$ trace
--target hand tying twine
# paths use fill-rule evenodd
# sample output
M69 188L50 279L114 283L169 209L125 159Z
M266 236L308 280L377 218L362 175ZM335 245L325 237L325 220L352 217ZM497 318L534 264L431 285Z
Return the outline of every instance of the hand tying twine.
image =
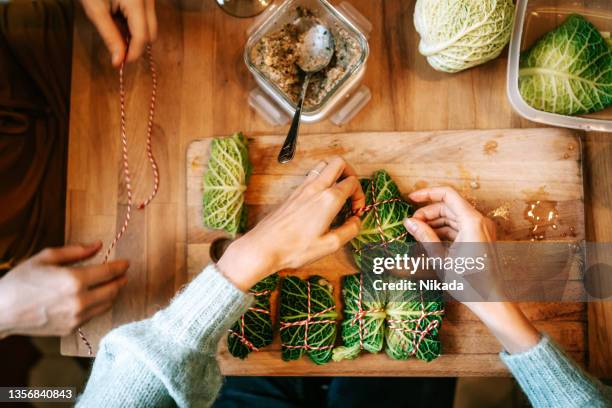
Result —
M132 191L131 178L129 166L126 109L126 99L124 77L125 62L122 62L119 72L119 90L120 112L120 133L122 152L122 161L124 181L128 201L124 218L121 228L110 244L104 256L103 263L107 262L113 249L127 230L130 220L133 201L132 200L133 195ZM156 66L153 58L151 44L146 47L146 53L150 73L152 81L152 86L147 123L146 138L146 152L153 174L153 186L150 195L136 208L143 209L155 198L158 191L159 185L159 172L152 148L152 137L156 103L157 81L157 75ZM78 328L78 333L82 341L88 349L88 355L93 356L93 349L91 343L88 341L81 328Z

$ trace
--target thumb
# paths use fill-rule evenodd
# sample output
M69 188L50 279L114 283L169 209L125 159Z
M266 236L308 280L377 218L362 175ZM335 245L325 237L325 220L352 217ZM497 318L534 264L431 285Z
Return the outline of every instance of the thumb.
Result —
M414 218L405 218L403 223L408 232L418 241L422 243L425 242L440 242L439 238L433 229L426 223L418 219Z

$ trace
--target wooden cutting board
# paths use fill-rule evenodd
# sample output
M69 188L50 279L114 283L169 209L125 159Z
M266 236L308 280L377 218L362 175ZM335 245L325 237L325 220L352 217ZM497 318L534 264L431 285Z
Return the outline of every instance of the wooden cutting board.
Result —
M302 182L306 173L321 160L334 154L343 156L363 178L380 169L388 170L404 195L426 186L449 185L454 187L481 211L494 217L499 240L524 241L534 238L532 222L526 215L529 204L538 200L547 203L558 212L557 228L539 228L537 239L554 240L584 240L584 216L581 142L577 134L569 129L535 129L368 133L350 133L327 135L305 135L301 137L295 159L287 165L277 164L276 157L284 136L252 136L249 148L253 171L246 195L246 202L249 207L249 226L253 225ZM234 375L441 376L469 376L508 375L497 355L501 348L496 340L468 309L458 303L448 303L441 333L443 356L429 363L416 360L393 361L384 354L375 355L366 353L355 360L318 366L306 358L291 362L281 361L280 342L277 327L273 344L243 360L232 357L227 350L224 339L220 344L218 357L224 375ZM198 274L210 260L210 246L216 239L226 237L224 232L210 230L202 226L202 177L207 167L211 137L191 142L187 151L187 265L190 278ZM586 306L581 303L533 303L522 303L523 309L531 320L555 339L578 361L584 361L586 344ZM305 277L315 274L323 275L332 282L340 310L340 276L357 271L346 252L340 251L292 273ZM272 303L276 306L276 294Z

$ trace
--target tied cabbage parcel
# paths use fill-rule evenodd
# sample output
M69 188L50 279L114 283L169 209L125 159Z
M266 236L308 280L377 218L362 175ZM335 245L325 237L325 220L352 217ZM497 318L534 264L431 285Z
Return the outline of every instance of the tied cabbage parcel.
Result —
M280 331L282 346L282 359L286 361L295 360L307 354L312 361L317 364L326 364L331 358L337 332L336 320L338 316L332 292L333 288L330 283L320 276L314 276L305 281L292 275L283 279L280 297Z
M277 273L267 277L254 286L250 290L254 297L254 304L248 310L230 329L227 340L228 345L228 349L233 356L238 358L243 359L252 351L256 351L272 343L273 337L273 330L270 312L270 298L271 294L276 288L279 279Z
M362 222L361 229L357 237L350 241L353 249L353 257L358 267L366 268L374 256L382 256L386 253L396 254L405 249L413 240L403 225L403 219L412 215L412 206L401 198L401 194L397 186L386 171L380 170L374 173L371 179L361 179L361 185L366 197L366 206L362 209L360 217Z
M376 353L381 351L383 347L385 327L385 314L386 294L382 291L371 290L371 286L364 286L360 281L362 274L343 276L343 283L342 296L344 304L344 318L341 327L343 346L337 347L333 350L333 361L356 358L360 353L362 349L372 353ZM362 289L368 290L368 294L360 293Z
M373 280L378 279L385 281L399 278L372 275L373 260L378 257L393 257L409 253L415 242L406 231L402 223L403 219L412 215L412 206L401 198L400 191L386 171L381 170L374 173L371 179L365 179L360 182L366 195L366 205L361 212L362 225L360 233L351 242L354 258L362 273L343 277L343 297L345 318L342 324L342 335L343 345L334 349L333 356L334 361L356 358L363 350L373 353L381 351L384 345L387 354L394 359L406 359L412 356L429 362L440 355L440 343L437 338L443 312L443 304L440 293L436 291L392 291L374 290Z
M419 52L426 57L429 64L436 70L454 73L482 64L497 57L509 41L513 23L514 7L512 0L417 0L414 15L414 25L421 38L419 45Z
M394 290L388 292L386 311L387 315L386 320L385 338L386 344L385 351L387 355L396 360L403 360L413 357L429 362L437 358L441 352L441 343L438 338L439 331L444 313L442 295L441 291L424 291ZM389 274L388 278L389 282L400 278Z
M546 34L521 55L519 75L519 90L524 100L535 109L558 114L573 115L590 113L604 109L612 104L612 52L608 43L592 24L583 17L575 14L568 17L562 25Z
M360 281L365 274L361 273L344 277L343 299L345 319L342 324L342 335L343 345L333 350L333 361L357 358L363 349L374 354L384 349L388 356L397 360L405 360L412 357L429 362L437 358L441 352L441 343L438 338L444 312L444 305L441 292L432 290L426 291L418 290L374 290L371 280ZM402 278L391 275L386 275L376 279L391 283Z
M244 196L251 170L251 166L248 156L248 141L241 133L236 133L229 137L212 139L211 150L207 171L204 177L203 188L203 222L205 226L215 229L222 229L234 236L246 228L246 208L244 204Z

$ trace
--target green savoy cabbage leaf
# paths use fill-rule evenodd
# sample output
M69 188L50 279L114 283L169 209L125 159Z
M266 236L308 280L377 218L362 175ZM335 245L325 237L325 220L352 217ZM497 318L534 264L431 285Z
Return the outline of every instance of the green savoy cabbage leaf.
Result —
M383 347L384 336L385 306L386 300L384 291L369 290L368 294L360 293L360 289L364 292L372 286L364 285L360 281L362 274L343 276L342 285L342 296L344 303L343 313L344 317L341 327L343 346L337 347L333 350L333 361L356 358L360 353L362 349L372 353L380 352Z
M228 349L233 356L243 359L252 351L256 351L272 343L273 337L273 330L270 312L270 300L271 292L275 290L279 279L277 273L265 278L250 289L250 291L254 296L254 303L244 315L230 328L227 340L228 345Z
M248 140L240 133L236 133L229 137L213 139L207 171L204 176L203 187L203 224L209 228L225 230L234 236L239 232L243 231L246 225L246 207L244 203L244 196L251 170L248 154Z
M519 78L519 89L523 98L529 105L538 110L567 115L585 114L601 110L612 104L612 52L607 42L593 25L582 16L574 14L568 17L562 25L546 34L521 55Z
M444 311L443 307L442 292L429 291L425 293L419 290L394 290L388 292L385 338L386 344L385 351L392 359L403 360L413 357L430 362L441 354L441 343L438 338ZM400 279L392 275L388 275L389 282Z
M403 219L412 215L412 206L401 198L401 194L397 186L386 171L380 170L374 173L371 179L362 179L361 184L366 197L366 206L361 215L362 225L358 236L351 241L354 259L357 265L362 268L367 268L368 257L375 253L378 257L384 255L372 250L379 249L385 251L389 244L394 247L392 252L397 253L397 245L401 246L405 243L414 241L403 225Z
M384 349L391 358L402 360L412 356L429 362L440 355L440 344L438 337L443 311L442 293L431 291L393 291L375 290L372 285L375 278L387 283L398 278L387 274L373 277L373 259L408 254L416 243L403 227L403 219L412 215L412 206L403 200L397 186L386 171L381 170L374 173L371 179L365 179L360 182L366 195L366 205L361 213L362 227L358 236L351 241L355 261L363 272L344 277L343 284L344 319L342 323L342 335L343 345L334 349L333 357L334 361L357 358L363 349L373 354Z
M330 283L320 276L313 276L306 281L294 276L288 276L283 279L280 296L280 332L282 347L282 359L286 361L299 359L306 353L315 364L325 364L332 358L332 349L336 340L337 330L336 320L338 315L332 291L334 291Z

